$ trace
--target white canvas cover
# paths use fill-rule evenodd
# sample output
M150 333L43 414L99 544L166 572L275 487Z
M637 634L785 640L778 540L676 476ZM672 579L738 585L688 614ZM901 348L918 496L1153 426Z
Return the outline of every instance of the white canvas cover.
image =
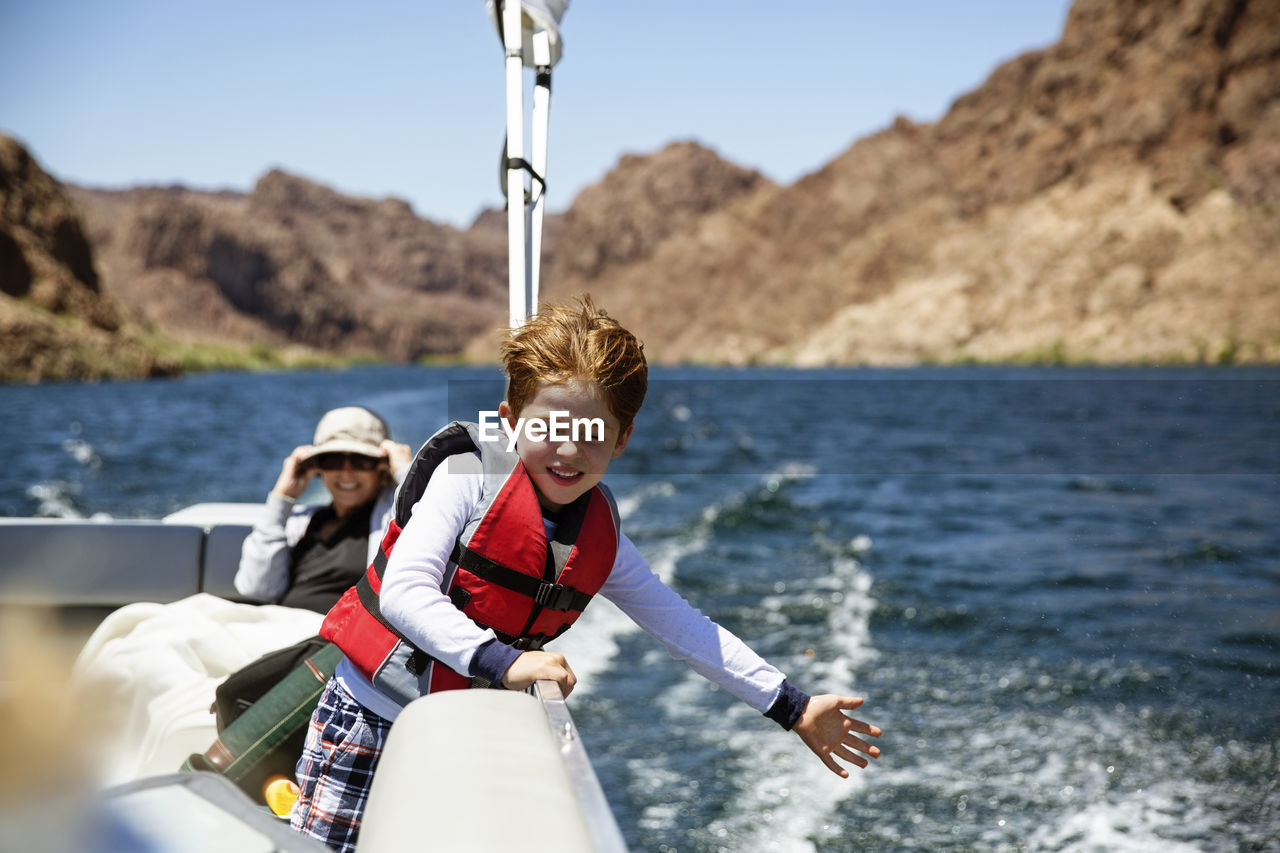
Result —
M520 0L522 11L522 29L523 61L525 65L531 67L535 65L531 43L532 34L536 30L546 31L549 37L551 52L551 64L555 65L560 60L562 53L562 41L559 30L559 25L569 4L569 0ZM494 0L486 0L486 9L497 30L501 33L498 3Z
M134 603L111 613L96 629L80 652L71 681L72 700L91 704L114 718L110 743L104 743L103 782L117 784L144 777L176 772L182 761L192 752L203 752L218 735L211 707L217 687L228 675L266 653L317 634L323 616L317 612L273 605L238 604L203 593L168 604Z

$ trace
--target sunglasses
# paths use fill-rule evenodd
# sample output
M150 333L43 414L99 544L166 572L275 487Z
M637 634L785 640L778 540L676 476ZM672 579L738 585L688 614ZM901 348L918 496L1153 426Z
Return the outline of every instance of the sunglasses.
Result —
M316 456L312 461L313 466L325 471L335 471L342 470L348 464L353 470L362 471L373 470L383 463L382 459L361 454L347 453L326 453Z

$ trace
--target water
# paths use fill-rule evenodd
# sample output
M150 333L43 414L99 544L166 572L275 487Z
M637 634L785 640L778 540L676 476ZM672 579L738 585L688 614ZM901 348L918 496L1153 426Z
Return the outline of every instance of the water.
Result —
M637 851L1044 850L1089 851L1275 850L1280 833L1280 370L1093 371L960 369L900 371L657 371L630 447L609 472L628 531L664 578L704 611L742 636L805 689L867 696L863 717L884 727L883 759L846 782L830 774L797 740L678 664L608 603L596 603L560 645L582 680L570 703L628 843ZM383 412L398 438L416 445L445 418L496 407L502 389L490 369L365 368L342 372L197 376L171 381L0 387L6 466L0 472L0 515L158 516L196 501L259 501L274 481L281 460L327 408L356 402Z

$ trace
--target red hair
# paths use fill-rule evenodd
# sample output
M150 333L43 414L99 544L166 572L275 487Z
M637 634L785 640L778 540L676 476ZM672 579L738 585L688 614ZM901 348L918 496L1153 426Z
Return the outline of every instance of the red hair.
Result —
M600 385L609 409L624 430L631 425L643 402L647 387L647 365L641 342L604 311L595 306L588 294L570 303L546 306L501 343L500 356L508 380L507 403L517 416L543 383L555 384L577 378L587 379Z

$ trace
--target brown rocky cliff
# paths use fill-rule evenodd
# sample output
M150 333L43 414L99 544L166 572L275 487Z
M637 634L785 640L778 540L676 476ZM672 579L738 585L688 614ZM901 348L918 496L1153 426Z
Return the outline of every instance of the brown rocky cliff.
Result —
M593 279L624 266L647 259L664 240L687 231L698 219L723 207L737 197L772 184L760 174L725 161L709 149L692 141L676 142L649 156L626 155L601 181L581 191L558 224L547 266L547 279L553 282Z
M69 313L84 317L100 328L112 330L118 327L119 319L111 303L102 298L89 244L84 235L74 207L59 183L45 172L21 144L7 137L0 137L0 248L0 291L11 297L30 299L35 306L54 313Z
M0 134L0 381L37 381L47 378L96 378L119 375L145 376L169 373L173 370L131 339L121 337L122 315L115 301L101 291L91 246L83 231L75 206L61 185L46 173L21 143Z
M1280 4L1258 0L1082 0L1073 7L1061 43L1004 64L933 126L900 120L790 187L759 187L664 240L641 262L595 274L577 268L548 286L554 292L588 290L643 337L660 360L898 363L937 360L1077 359L1107 361L1280 360L1280 231L1275 208L1280 195Z
M1280 3L1263 0L1078 0L1058 44L1008 61L932 126L899 120L790 186L778 186L694 143L677 143L649 156L629 156L546 225L543 291L550 299L586 290L643 338L654 361L833 363L913 363L923 361L1095 360L1101 362L1280 361ZM340 353L375 353L394 360L463 352L490 357L506 310L505 214L490 210L465 231L422 220L401 200L360 200L277 170L246 194L153 188L111 192L72 189L92 251L76 240L72 204L38 178L2 178L6 223L0 230L1 320L43 323L39 351L76 352L80 344L58 346L57 310L108 339L114 326L138 322L182 340L308 346ZM27 175L25 161L6 148L6 175Z
M404 201L355 199L305 179L272 170L247 194L198 192L181 189L145 189L116 192L76 190L102 261L104 284L133 310L170 333L192 339L209 338L275 345L290 342L339 353L373 353L396 361L459 351L465 342L500 319L505 272L498 239L484 232L473 235L418 218Z
M543 301L556 300L603 284L633 268L648 269L647 262L665 241L679 239L715 212L723 210L736 200L774 185L757 172L730 163L706 147L690 141L675 142L650 155L625 155L600 181L581 191L565 214L549 217L544 228ZM488 330L470 343L467 354L476 359L495 359L500 335ZM471 229L494 226L495 219L486 213ZM501 249L505 263L506 241L504 212L501 224ZM663 291L669 282L651 282L647 284ZM698 286L715 286L706 277Z

